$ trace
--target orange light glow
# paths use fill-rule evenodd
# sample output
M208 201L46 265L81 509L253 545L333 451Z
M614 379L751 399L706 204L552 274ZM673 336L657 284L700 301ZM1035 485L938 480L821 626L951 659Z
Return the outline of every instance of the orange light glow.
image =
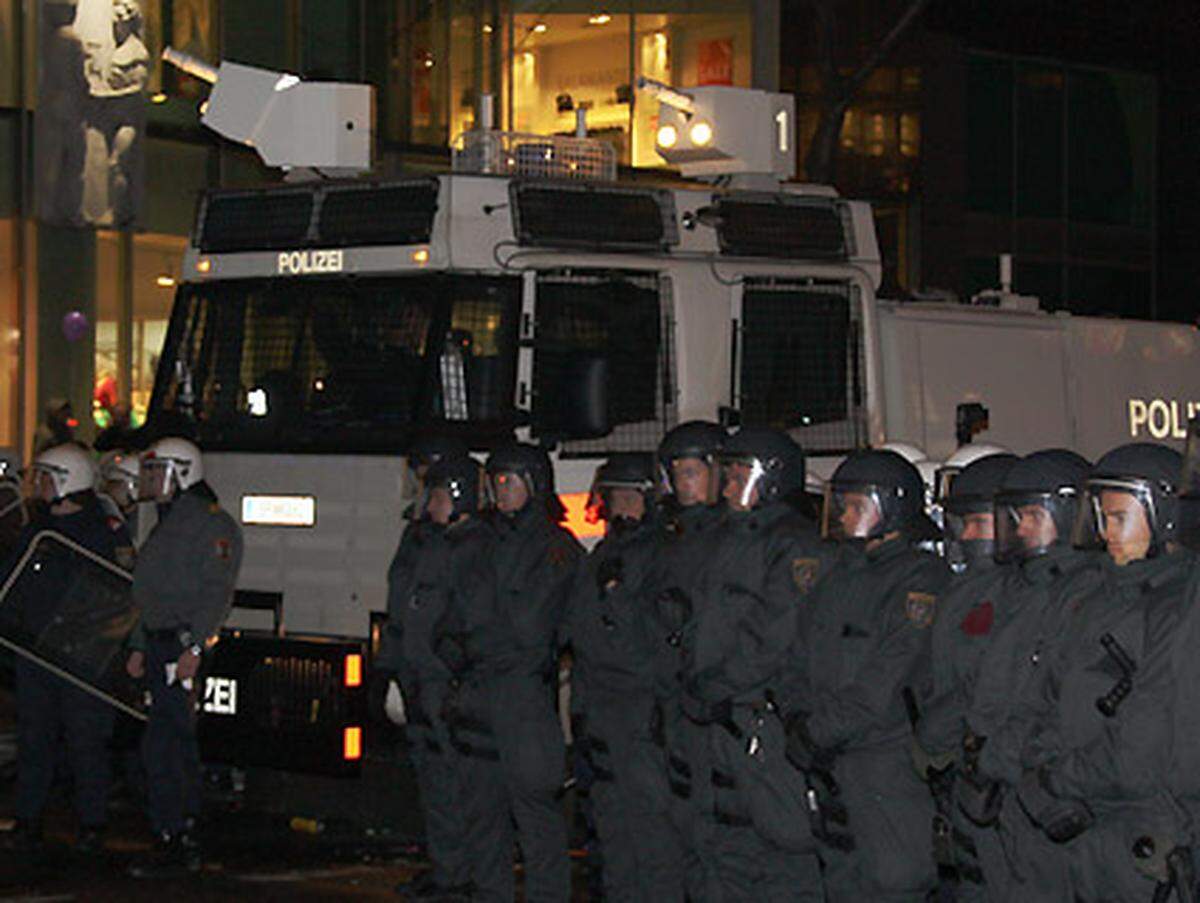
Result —
M362 683L362 656L359 654L347 654L345 657L344 668L344 683L345 687L359 687Z
M581 539L588 537L600 537L604 535L604 522L599 520L589 522L588 513L589 492L560 494L560 499L567 512L566 520L564 525L576 538Z
M362 755L362 727L345 727L343 733L343 758L347 761L352 761L360 759Z

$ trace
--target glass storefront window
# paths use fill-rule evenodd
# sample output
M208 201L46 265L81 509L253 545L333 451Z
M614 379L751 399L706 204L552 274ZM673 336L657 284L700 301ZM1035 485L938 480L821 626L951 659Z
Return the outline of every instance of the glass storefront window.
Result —
M128 413L131 425L137 427L144 422L187 241L181 236L148 233L134 236L132 252L132 306L127 349L123 349L120 325L123 317L122 278L120 259L120 234L104 230L97 233L97 300L93 414L98 430L108 427ZM123 366L127 360L129 383L128 391L121 385Z

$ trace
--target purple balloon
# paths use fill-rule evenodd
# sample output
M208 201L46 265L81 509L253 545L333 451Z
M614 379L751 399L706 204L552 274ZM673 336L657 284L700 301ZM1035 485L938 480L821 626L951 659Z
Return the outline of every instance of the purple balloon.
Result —
M63 317L61 326L63 334L67 341L73 343L83 338L87 333L89 325L86 315L77 310L69 312Z

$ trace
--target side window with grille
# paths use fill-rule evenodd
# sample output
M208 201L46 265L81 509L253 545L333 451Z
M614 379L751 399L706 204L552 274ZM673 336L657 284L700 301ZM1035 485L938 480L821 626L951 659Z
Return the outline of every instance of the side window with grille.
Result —
M763 280L747 280L743 288L740 353L739 404L742 422L786 429L809 451L844 451L860 447L865 436L861 384L861 337L856 304L845 286L804 285Z
M652 450L673 422L675 402L669 295L664 281L657 274L577 271L538 274L533 386L535 434L555 438L556 425L566 421L564 407L571 403L570 381L578 379L583 362L600 357L608 363L608 419L613 432L599 439L566 441L563 448L565 454L589 455L628 450Z

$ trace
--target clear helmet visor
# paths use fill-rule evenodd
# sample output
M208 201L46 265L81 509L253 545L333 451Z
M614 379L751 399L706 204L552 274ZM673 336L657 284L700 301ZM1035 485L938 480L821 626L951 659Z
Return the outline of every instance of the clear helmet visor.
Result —
M954 565L968 565L991 558L995 550L995 516L990 500L978 499L968 503L952 499L948 501L942 511L947 560Z
M1072 543L1079 548L1103 548L1118 565L1145 558L1156 552L1161 541L1157 534L1158 518L1153 493L1143 481L1112 478L1092 478L1086 485L1078 511L1072 536Z
M503 513L514 513L524 508L535 495L534 488L523 474L513 471L499 471L488 475L486 482L491 499L496 509Z
M998 560L1007 561L1031 558L1045 553L1054 545L1067 542L1068 537L1061 535L1054 513L1062 501L1052 492L1022 492L1018 493L1001 493L997 495L994 507L995 553Z
M762 464L757 458L742 457L722 459L720 470L723 496L731 508L738 510L750 510L760 501L763 494L761 487L766 471Z
M883 494L879 488L872 485L840 485L831 483L826 485L822 516L821 532L823 538L838 541L866 540L884 535L884 513Z
M57 468L49 467L43 464L35 463L30 467L29 487L30 497L48 503L56 501L60 495L60 487L65 479L66 474Z
M174 463L168 459L149 457L142 460L139 472L138 485L138 501L164 501L170 498L174 491L176 481Z

